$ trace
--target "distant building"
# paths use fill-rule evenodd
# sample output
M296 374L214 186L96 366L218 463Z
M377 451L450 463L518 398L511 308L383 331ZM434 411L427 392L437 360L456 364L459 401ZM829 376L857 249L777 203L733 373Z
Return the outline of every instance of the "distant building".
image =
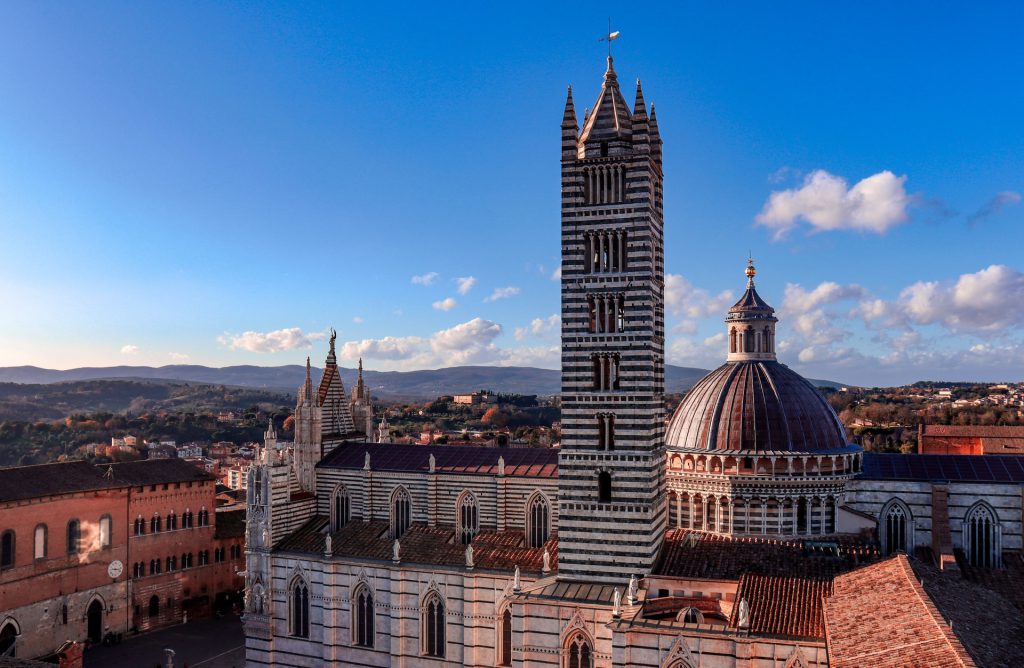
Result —
M214 481L210 475L179 459L94 466L82 461L0 469L0 656L37 657L52 653L68 640L99 642L107 632L120 633L181 622L185 612L196 617L209 614L217 605L240 599L238 571L243 569L244 511L226 517L220 528L221 515L215 513Z
M992 455L997 454L1011 454L1024 455L1024 426L958 426L921 424L918 429L918 454Z
M453 403L462 405L496 404L497 400L496 396L490 393L480 391L467 394L456 394L453 398Z

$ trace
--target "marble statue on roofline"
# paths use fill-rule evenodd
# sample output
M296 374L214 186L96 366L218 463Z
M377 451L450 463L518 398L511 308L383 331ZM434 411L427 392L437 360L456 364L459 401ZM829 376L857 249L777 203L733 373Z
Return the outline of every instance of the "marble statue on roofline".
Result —
M632 605L636 604L638 593L638 581L635 574L633 574L629 582L627 596L627 604Z

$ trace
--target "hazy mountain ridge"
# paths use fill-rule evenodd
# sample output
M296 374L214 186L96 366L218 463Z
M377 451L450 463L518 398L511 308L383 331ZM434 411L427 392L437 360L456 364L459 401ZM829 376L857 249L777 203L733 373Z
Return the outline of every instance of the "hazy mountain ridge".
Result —
M245 365L215 368L198 365L168 365L160 367L139 366L87 367L65 370L54 370L31 366L0 367L0 383L36 384L40 385L98 380L156 381L195 383L260 389L293 394L306 378L303 364L268 367ZM364 380L374 395L383 398L429 399L444 394L460 393L483 389L506 393L552 395L560 392L560 371L528 367L461 366L430 370L402 371L364 371ZM666 392L681 392L686 391L709 371L705 369L666 365ZM357 373L356 369L338 368L348 390L355 384ZM811 381L818 385L839 386L831 381ZM314 367L313 378L317 383L322 372Z

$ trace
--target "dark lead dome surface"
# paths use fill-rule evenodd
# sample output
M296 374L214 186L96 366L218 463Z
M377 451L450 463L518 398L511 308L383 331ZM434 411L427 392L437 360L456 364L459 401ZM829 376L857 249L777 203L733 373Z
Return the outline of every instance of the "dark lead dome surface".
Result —
M770 452L814 452L844 450L848 447L845 431L834 411L817 389L801 376L777 361L743 361L727 363L707 375L691 389L673 415L666 434L667 446L691 449Z

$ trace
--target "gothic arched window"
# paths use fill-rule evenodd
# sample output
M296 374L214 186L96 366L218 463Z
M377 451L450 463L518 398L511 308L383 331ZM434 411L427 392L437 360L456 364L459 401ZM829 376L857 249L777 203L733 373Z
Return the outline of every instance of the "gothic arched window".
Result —
M980 568L998 568L1001 564L1000 527L997 515L989 505L979 500L968 512L965 519L963 537L964 547L969 562L972 566Z
M443 600L437 592L432 592L425 600L422 609L423 618L422 623L423 651L428 656L441 658L445 657L445 639L446 635L445 620L445 608Z
M400 539L409 528L411 521L411 503L408 492L402 487L398 487L392 495L391 512L391 535L393 539Z
M172 510L168 515L166 519L166 530L173 531L177 529L177 516Z
M290 636L309 638L309 594L307 584L300 578L296 578L290 590L290 617L289 622Z
M531 548L540 548L546 543L550 536L550 510L548 502L540 492L536 492L529 500L527 506L527 546Z
M567 644L565 653L566 659L566 668L593 668L593 650L587 637L583 633L578 633L571 638Z
M16 656L15 652L11 650L16 641L20 631L13 621L7 621L0 630L0 656Z
M458 530L461 544L465 545L470 544L479 530L479 507L475 496L470 492L465 492L460 498L458 505Z
M353 609L353 638L354 644L364 647L374 647L374 606L373 597L368 587L364 585L358 589L352 601Z
M504 610L500 617L500 625L498 637L499 641L498 653L500 666L512 666L512 618L511 605Z
M347 525L350 518L350 498L347 489L341 485L335 492L333 496L331 523L332 527L332 531L338 531Z
M150 598L148 605L148 617L155 617L159 615L159 611L160 605L158 596L154 595Z
M898 551L911 552L911 546L909 541L912 522L912 517L909 510L902 501L893 498L883 510L881 519L880 534L882 553L886 556Z

